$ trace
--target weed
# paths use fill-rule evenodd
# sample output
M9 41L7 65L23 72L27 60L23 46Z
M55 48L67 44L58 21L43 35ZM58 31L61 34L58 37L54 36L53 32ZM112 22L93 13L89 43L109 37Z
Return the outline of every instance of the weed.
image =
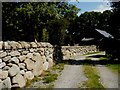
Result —
M89 79L88 80L84 82L83 86L84 86L88 88L104 88L99 81L99 77L100 78L97 74L96 69L90 65L84 65L84 72L85 76Z
M45 84L46 83L50 83L56 80L58 76L57 74L48 74L50 75L46 76L43 78Z

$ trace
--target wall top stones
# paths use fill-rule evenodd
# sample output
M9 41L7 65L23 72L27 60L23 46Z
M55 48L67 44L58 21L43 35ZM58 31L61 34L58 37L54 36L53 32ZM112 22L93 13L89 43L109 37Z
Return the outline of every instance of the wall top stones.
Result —
M24 49L33 48L41 48L39 47L44 48L44 47L47 48L52 48L53 47L50 43L44 42L32 42L18 41L19 42L13 41L0 41L0 50L11 49L21 49L26 48Z

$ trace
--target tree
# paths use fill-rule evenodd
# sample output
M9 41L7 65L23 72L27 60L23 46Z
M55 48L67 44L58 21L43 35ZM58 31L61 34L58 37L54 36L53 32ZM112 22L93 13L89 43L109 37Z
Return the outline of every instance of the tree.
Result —
M73 5L69 5L68 3L64 2L36 2L38 3L32 2L23 2L5 3L7 2L3 3L3 30L4 28L3 35L4 35L3 39L6 40L19 40L30 41L34 41L35 39L38 41L46 41L50 37L54 36L55 38L55 34L51 34L55 29L54 30L55 25L57 25L59 28L56 28L61 30L57 30L62 32L58 32L58 33L63 34L64 32L68 27L68 26L72 20L74 20L77 15L78 9ZM67 27L63 29L63 22L63 21L68 23L65 24ZM64 42L64 38L60 37L62 41L61 40L62 44ZM52 23L54 23L53 27L52 25L51 22ZM62 25L61 29L59 25L61 26ZM54 24L57 23L58 21L58 24ZM51 30L49 29L50 27L51 29ZM51 35L53 36L50 36Z

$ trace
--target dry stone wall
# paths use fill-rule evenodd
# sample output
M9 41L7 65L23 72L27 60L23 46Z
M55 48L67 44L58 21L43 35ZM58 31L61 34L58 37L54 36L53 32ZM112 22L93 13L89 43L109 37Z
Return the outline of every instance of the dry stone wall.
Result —
M26 81L28 80L32 80L35 76L37 76L41 75L42 72L53 66L53 47L50 43L36 42L38 43L32 42L25 42L5 41L7 42L0 41L0 90L3 88L20 87L24 87L26 85Z
M37 76L41 75L43 71L48 69L49 68L53 66L53 56L59 57L59 50L56 50L50 43L38 42L26 42L22 41L18 42L12 41L0 41L0 90L3 88L21 87L25 87L26 83L27 80L31 80L36 76ZM90 45L92 46L63 46L62 45L61 50L63 54L63 59L69 59L77 55L85 54L88 53L95 52L97 51L97 47L94 45ZM54 54L58 54L58 55L52 55Z
M91 45L87 46L62 46L63 59L67 60L65 59L71 59L76 56L79 55L81 55L95 52L99 51L99 50L96 45Z

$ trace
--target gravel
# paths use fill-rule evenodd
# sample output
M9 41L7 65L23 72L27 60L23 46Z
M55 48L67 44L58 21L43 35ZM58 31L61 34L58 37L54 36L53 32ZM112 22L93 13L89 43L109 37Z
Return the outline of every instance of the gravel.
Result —
M78 88L79 87L81 83L84 83L82 82L87 80L87 79L84 75L82 65L65 65L64 67L64 71L63 69L62 74L58 77L58 81L57 79L54 86L54 88Z
M99 73L100 79L101 84L106 88L118 88L118 74L114 73L107 67L103 65L97 65L96 67Z

